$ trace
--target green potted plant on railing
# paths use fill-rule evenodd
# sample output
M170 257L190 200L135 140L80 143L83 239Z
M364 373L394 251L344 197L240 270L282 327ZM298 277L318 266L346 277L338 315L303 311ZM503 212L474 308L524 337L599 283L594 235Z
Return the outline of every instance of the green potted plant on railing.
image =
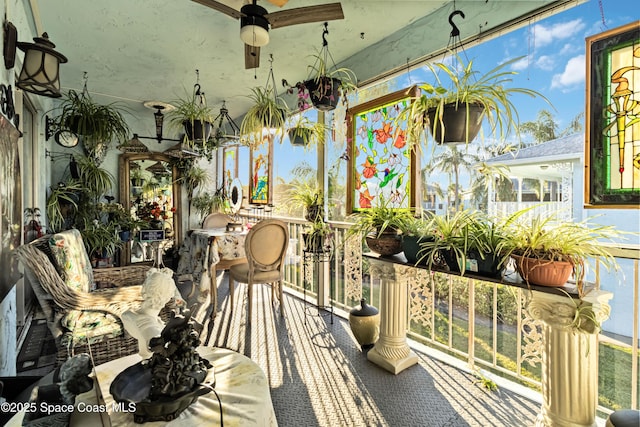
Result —
M469 143L474 140L480 129L485 118L497 139L504 140L512 130L518 131L519 118L517 109L511 100L512 96L518 94L541 98L549 102L541 93L528 88L508 87L512 80L511 76L518 73L505 69L522 58L516 58L503 63L484 74L473 68L473 60L465 64L458 55L452 65L443 63L427 64L437 83L423 83L419 85L422 95L401 112L399 117L407 120L407 129L416 141L427 125L436 143ZM440 77L440 72L449 79L449 84L443 83Z
M362 209L351 215L351 219L355 219L355 223L351 225L347 232L348 237L359 235L365 241L369 249L384 256L393 255L402 252L402 242L400 234L407 221L410 221L412 217L411 209L391 207L389 202L381 198L378 205L370 208Z
M562 287L573 273L579 294L583 294L583 284L585 272L585 266L591 259L608 269L617 269L617 263L603 242L614 242L614 239L622 237L622 233L618 231L612 226L593 225L589 219L578 222L561 221L554 216L543 217L537 216L527 221L521 220L513 222L508 230L508 236L505 246L510 250L516 265L516 269L525 282L536 285Z
M275 88L269 87L253 87L249 96L253 104L245 115L240 126L240 133L249 139L245 142L250 145L255 145L262 141L264 129L276 129L276 134L283 135L287 120L289 110L284 100L275 94Z
M106 105L102 105L95 103L86 91L79 93L73 90L69 90L64 99L55 110L60 112L54 119L56 128L70 131L82 137L82 142L88 155L98 163L102 161L110 144L114 140L121 142L127 140L129 133L129 128L123 116L126 109L114 103Z
M401 228L402 236L402 248L407 261L412 264L417 264L423 259L423 248L419 245L423 242L434 240L434 235L432 223L433 221L433 215L429 213L424 213L418 216L411 216L404 221Z

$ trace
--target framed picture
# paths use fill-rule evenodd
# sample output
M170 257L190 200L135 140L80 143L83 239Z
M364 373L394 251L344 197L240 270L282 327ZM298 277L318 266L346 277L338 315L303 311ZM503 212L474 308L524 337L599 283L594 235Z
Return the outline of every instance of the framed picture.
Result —
M587 89L585 163L585 208L605 207L610 208L640 208L640 20L630 24L587 38L586 45Z
M347 173L347 213L382 205L398 208L415 207L417 203L417 189L419 166L417 147L409 143L406 130L407 121L398 119L399 113L409 105L418 93L418 88L413 87L392 93L356 106L347 111L347 149L350 161Z
M224 189L228 192L230 191L232 183L234 179L238 178L238 163L239 151L237 146L232 146L228 147L223 147L223 163L222 167L223 173L223 183Z
M270 134L263 137L262 143L252 147L250 151L249 203L253 204L266 205L271 204L272 194L272 171L271 166L273 162L273 135Z

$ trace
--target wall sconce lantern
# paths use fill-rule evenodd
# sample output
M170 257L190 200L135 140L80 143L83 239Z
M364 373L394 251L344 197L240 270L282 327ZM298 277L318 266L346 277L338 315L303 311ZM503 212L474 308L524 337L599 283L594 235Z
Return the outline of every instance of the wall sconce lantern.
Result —
M41 37L36 37L33 39L35 43L22 42L17 42L17 47L25 53L22 70L16 82L16 86L28 92L34 93L38 95L55 98L60 97L59 64L67 62L67 58L54 50L55 44L49 41L48 35L45 31Z

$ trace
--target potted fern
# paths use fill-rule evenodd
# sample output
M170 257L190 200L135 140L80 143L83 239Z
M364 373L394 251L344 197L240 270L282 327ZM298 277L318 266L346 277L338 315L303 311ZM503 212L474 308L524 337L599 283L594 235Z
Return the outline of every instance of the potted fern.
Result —
M427 125L436 143L469 143L473 141L481 129L483 122L486 118L492 133L500 140L505 139L513 129L517 131L519 123L518 111L510 98L514 95L519 94L533 97L539 97L549 102L541 93L528 88L508 87L517 72L508 70L509 66L522 58L516 58L503 63L484 74L473 68L473 60L465 64L460 57L456 56L457 61L450 65L443 63L428 64L436 83L423 83L418 86L423 94L398 115L400 119L407 120L408 131L417 138ZM440 73L450 80L448 84L442 81Z

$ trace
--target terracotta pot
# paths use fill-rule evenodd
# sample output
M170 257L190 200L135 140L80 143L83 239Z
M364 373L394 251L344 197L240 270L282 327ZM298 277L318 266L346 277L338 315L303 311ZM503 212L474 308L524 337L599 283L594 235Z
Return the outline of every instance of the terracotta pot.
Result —
M390 256L402 252L402 240L401 236L394 232L383 232L379 237L377 233L366 236L366 243L370 250L384 256Z
M474 140L481 129L484 110L484 106L477 104L469 104L468 109L469 121L467 126L467 110L465 104L460 104L457 109L455 104L446 104L442 110L442 122L436 118L436 109L428 110L427 115L429 122L429 128L436 143L468 143ZM444 126L444 135L441 135L441 126ZM468 126L468 140L467 137L467 128Z
M351 310L349 314L349 324L354 336L363 349L371 348L378 339L380 326L380 315L378 309L370 305L366 305L366 299L362 298L360 302L360 307L356 307Z
M555 261L541 260L533 258L529 258L517 255L512 255L515 261L517 271L523 280L531 284L543 286L560 287L564 286L572 273L573 267L571 263L563 261Z

